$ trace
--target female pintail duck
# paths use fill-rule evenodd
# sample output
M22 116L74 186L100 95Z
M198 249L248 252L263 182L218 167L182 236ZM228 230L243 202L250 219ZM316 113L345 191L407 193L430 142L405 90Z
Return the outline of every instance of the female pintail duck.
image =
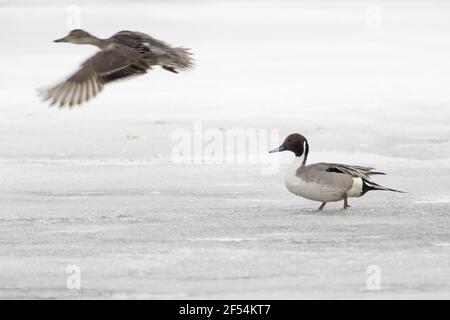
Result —
M80 29L74 29L65 37L53 42L68 42L78 44L87 44L97 46L101 50L82 64L79 70L63 82L42 92L44 100L50 100L51 105L58 104L60 107L78 105L96 96L103 88L104 84L114 81L144 74L155 65L159 65L166 70L176 73L181 70L190 68L193 64L188 49L180 47L173 47L144 33L127 31L121 31L106 39L100 39Z
M398 192L402 191L387 188L370 181L370 175L385 175L381 172L371 171L375 168L368 167L329 163L319 163L306 165L306 162L309 150L309 146L305 137L299 134L290 134L284 141L280 147L270 151L269 153L285 151L292 151L296 156L294 161L290 167L285 178L285 185L290 192L310 200L323 202L318 210L323 209L327 202L344 201L344 209L349 207L347 200L348 197L359 197L372 190L382 190Z

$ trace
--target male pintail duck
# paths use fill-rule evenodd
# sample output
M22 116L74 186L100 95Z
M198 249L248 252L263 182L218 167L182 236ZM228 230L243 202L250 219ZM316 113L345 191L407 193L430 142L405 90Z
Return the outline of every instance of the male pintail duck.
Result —
M104 85L110 82L144 74L155 65L159 65L166 70L176 73L180 70L189 69L193 64L188 49L180 47L173 47L144 33L127 31L121 31L109 38L105 39L98 38L81 29L74 29L65 37L53 42L68 42L78 44L87 44L97 46L101 50L82 64L79 70L62 83L42 91L44 100L50 100L51 105L58 104L60 107L78 105L94 97L102 90Z
M369 176L374 175L385 175L381 172L373 171L375 168L340 164L328 163L319 163L306 165L309 148L308 142L306 138L299 134L291 134L286 138L281 146L268 152L292 151L295 155L295 159L289 169L285 178L285 183L286 187L290 192L310 200L323 202L318 210L323 209L327 202L344 201L344 209L349 207L347 197L359 197L372 190L381 190L399 192L404 192L381 186L371 181Z

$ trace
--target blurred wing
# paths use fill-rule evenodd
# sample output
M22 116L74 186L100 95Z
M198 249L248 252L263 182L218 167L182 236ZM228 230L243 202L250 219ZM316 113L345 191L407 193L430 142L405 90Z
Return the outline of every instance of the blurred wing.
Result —
M108 74L103 75L102 78L104 82L105 83L106 83L118 80L122 80L144 74L148 71L145 70L150 69L150 67L146 65L139 66L141 65L136 65L132 64L124 68Z
M47 89L43 92L44 100L50 100L51 105L58 104L60 107L78 105L96 96L103 88L106 83L120 79L123 79L145 73L148 66L142 61L140 61L140 55L132 50L122 46L115 45L101 51L83 63L80 69L65 81L51 88Z

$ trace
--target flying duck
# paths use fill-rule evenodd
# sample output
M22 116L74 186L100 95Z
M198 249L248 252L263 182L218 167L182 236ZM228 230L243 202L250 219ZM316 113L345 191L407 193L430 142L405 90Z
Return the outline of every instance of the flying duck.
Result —
M182 47L173 47L144 33L127 31L121 31L106 39L98 38L81 29L74 29L66 36L53 42L64 42L93 45L101 50L84 62L78 70L64 81L50 88L41 91L44 100L49 100L51 105L57 104L61 107L78 105L96 96L107 83L145 74L153 65L159 65L166 70L175 73L179 70L189 69L193 64L189 50Z
M299 134L292 134L287 137L279 148L269 151L271 153L285 151L290 151L295 154L295 158L288 171L285 178L285 187L292 193L310 200L323 202L318 210L323 210L324 206L329 202L344 201L344 209L350 207L348 203L348 197L360 197L370 190L381 190L397 192L403 192L378 185L370 180L370 175L385 175L382 172L374 171L374 168L368 167L329 163L318 163L306 165L307 158L309 151L309 147L307 139L303 136Z

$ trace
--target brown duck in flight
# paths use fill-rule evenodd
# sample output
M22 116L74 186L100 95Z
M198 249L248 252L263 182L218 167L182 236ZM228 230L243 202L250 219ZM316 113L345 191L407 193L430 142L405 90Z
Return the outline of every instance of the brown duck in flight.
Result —
M74 29L65 37L53 42L68 42L78 44L87 44L97 46L101 50L82 64L79 70L66 80L41 92L45 101L49 100L51 105L57 104L61 107L78 105L89 100L94 97L103 89L104 85L110 82L144 74L155 65L159 65L166 70L176 73L180 70L189 69L193 64L188 49L181 47L173 47L144 33L127 31L121 31L106 39L100 39L80 29Z

